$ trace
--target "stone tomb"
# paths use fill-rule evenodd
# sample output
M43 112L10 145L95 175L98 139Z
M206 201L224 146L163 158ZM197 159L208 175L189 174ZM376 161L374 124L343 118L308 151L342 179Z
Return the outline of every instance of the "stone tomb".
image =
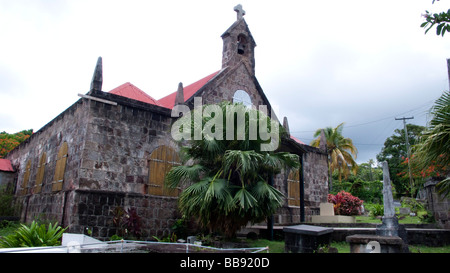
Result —
M332 203L320 203L320 215L316 215L312 216L311 221L313 223L356 223L356 218L353 216L335 215L334 212L334 208Z
M329 245L330 241L330 236L334 229L325 227L306 225L297 225L293 226L284 227L283 229L285 240L285 252L300 253L312 253L318 250L319 247L325 245Z
M396 236L390 236L368 235L353 235L346 237L346 242L350 243L350 252L353 253L403 253L403 241L400 237Z

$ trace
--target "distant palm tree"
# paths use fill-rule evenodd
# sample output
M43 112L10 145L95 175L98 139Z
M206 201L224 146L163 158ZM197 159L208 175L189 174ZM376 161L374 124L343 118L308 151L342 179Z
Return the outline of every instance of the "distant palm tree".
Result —
M346 179L351 171L356 174L358 166L355 160L357 156L357 150L350 138L344 138L342 135L343 126L344 122L334 128L330 127L323 129L325 135L329 161L330 174L337 170L338 172L340 183L342 179L342 173ZM320 137L322 129L318 129L314 135L315 139L309 144L315 148L320 146Z
M435 103L431 110L431 113L433 117L429 123L426 130L423 133L420 142L416 147L415 155L420 168L425 169L431 165L439 165L446 169L448 177L450 163L450 153L449 155L450 147L450 92L446 91ZM447 178L436 185L439 193L449 197L450 193L450 177Z

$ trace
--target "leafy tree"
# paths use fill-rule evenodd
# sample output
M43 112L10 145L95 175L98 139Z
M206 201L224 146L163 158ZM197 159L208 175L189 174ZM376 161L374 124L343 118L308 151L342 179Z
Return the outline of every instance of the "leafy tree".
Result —
M28 130L24 130L20 132L13 134L9 134L5 132L1 132L0 135L0 158L4 157L5 155L17 146L22 142L32 135L33 131L34 130L30 129Z
M426 34L433 26L437 25L436 29L436 33L439 37L439 35L444 36L445 32L450 32L450 9L446 12L436 13L432 14L428 11L427 10L425 15L424 13L423 16L424 17L426 21L422 23L420 27L425 28L426 28L425 33ZM433 5L435 1L436 0L433 0Z
M362 163L358 165L358 171L356 175L358 179L360 179L363 181L371 181L382 180L382 169L378 167L373 167L374 162L371 158L368 163Z
M407 157L407 152L405 140L405 133L404 129L396 129L394 135L387 138L381 151L376 157L378 162L387 161L389 166L390 177L393 184L395 188L397 194L404 194L410 191L409 186L409 176L405 177L402 175L397 175L403 171L402 163ZM418 139L425 127L417 125L411 124L406 124L407 128L410 145L418 144Z
M433 117L420 139L420 143L415 147L416 149L414 154L417 159L418 166L423 170L426 170L433 166L439 166L445 170L447 176L449 172L450 158L450 92L446 91L435 103L431 110L431 113ZM437 185L438 191L446 196L450 195L450 178L448 177Z
M298 156L290 153L261 151L261 144L267 143L258 136L254 141L247 137L243 140L237 140L237 119L233 113L234 127L234 140L226 140L226 127L223 131L223 140L204 136L199 140L191 140L188 146L182 147L185 159L189 164L173 167L166 176L166 184L169 188L186 187L180 194L178 206L182 214L188 218L194 217L199 220L200 225L212 231L222 232L228 237L233 237L240 228L246 225L249 221L254 223L262 221L272 214L283 204L283 194L268 183L270 177L279 173L285 168L299 168ZM249 136L249 121L254 117L267 120L268 126L272 131L274 126L278 126L281 133L283 126L271 124L269 118L259 111L245 108L242 104L232 104L228 102L222 102L217 108L222 112L224 125L227 118L227 106L236 106L241 111L252 113L245 116L245 136ZM203 115L202 120L202 126L203 130L209 126L205 126L214 117ZM200 125L190 122L192 132ZM195 112L203 109L193 110L192 116L196 116Z
M342 173L346 180L350 173L350 169L354 174L356 174L358 166L355 161L357 154L357 150L350 138L346 138L342 136L342 132L344 123L340 123L336 128L328 127L323 129L326 138L328 154L331 173L333 173L336 169L338 172L339 181L342 181ZM309 144L315 148L320 146L320 135L322 129L318 129L314 135L315 139Z

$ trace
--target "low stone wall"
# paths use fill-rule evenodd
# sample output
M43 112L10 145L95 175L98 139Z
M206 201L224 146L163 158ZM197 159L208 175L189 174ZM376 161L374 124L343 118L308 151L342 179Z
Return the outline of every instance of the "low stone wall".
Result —
M76 207L74 212L69 231L75 233L86 234L86 228L93 232L91 236L101 240L108 239L118 231L113 222L115 208L119 207L126 209L131 207L135 208L142 221L142 231L143 235L141 239L148 239L157 236L161 238L169 235L171 231L172 226L180 215L177 215L177 198L154 196L143 194L127 194L119 192L95 191L87 191L77 190L75 200Z
M403 226L405 226L407 233L408 244L413 245L423 245L436 247L441 246L450 245L450 230L446 229L436 229L433 224L408 224ZM333 227L333 231L330 235L330 240L338 242L346 241L347 236L362 234L360 235L376 235L376 224L371 224L355 223L353 224L345 224L346 226L350 225L352 227L343 227L342 224L322 224L317 226L322 226ZM239 232L240 236L244 236L250 232L254 232L259 234L260 238L266 238L267 233L265 225L261 225L257 226L249 226ZM283 238L283 233L282 231L284 226L274 226L274 232L278 238ZM309 225L315 225L311 223L306 223Z
M438 229L430 229L410 228L406 228L408 241L408 244L413 245L423 245L436 247L441 246L450 245L450 230ZM376 235L376 228L333 228L333 232L331 235L331 241L345 241L347 236L356 235Z

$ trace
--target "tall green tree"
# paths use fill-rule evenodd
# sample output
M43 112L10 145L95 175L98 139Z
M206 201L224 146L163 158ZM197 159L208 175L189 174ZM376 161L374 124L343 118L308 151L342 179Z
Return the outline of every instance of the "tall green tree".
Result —
M449 176L450 158L450 92L446 90L435 103L431 110L432 117L426 129L423 133L420 139L420 143L415 148L415 154L417 163L421 169L425 170L427 168L433 165L438 165L447 171L445 175ZM437 185L438 191L445 196L449 196L450 192L450 178L448 177Z
M221 232L228 237L233 237L239 229L243 227L249 222L259 222L264 220L275 212L283 204L283 194L268 183L271 177L281 172L282 168L299 168L299 159L297 155L284 152L261 151L261 145L271 140L262 140L259 134L253 141L249 136L249 122L256 118L267 121L268 128L274 130L273 126L278 126L281 133L283 129L279 124L271 124L270 119L261 112L246 108L241 104L232 104L224 102L217 106L222 113L224 125L230 114L227 110L227 106L238 106L239 111L253 113L245 115L245 139L239 140L237 136L239 113L231 117L234 121L233 131L234 136L233 140L227 140L226 136L229 124L223 128L223 140L219 140L220 137L210 138L204 136L198 140L191 140L188 146L183 147L184 160L189 164L173 167L166 176L166 185L170 188L185 187L179 198L179 209L184 216L190 218L194 216L203 227L216 232ZM214 118L220 117L219 113L215 113L214 117L207 115L202 117L201 128L210 130L207 124ZM192 121L191 126L191 132L197 129L199 125ZM197 110L193 110L191 116L195 116Z
M405 140L405 129L396 129L394 134L386 139L384 146L381 151L376 157L378 162L387 161L389 166L390 178L393 184L397 194L405 194L411 192L409 178L399 175L398 174L404 170L404 166L402 164L408 156L407 151ZM417 125L411 124L406 124L410 145L414 145L418 143L420 136L425 127Z
M350 173L356 174L358 166L355 160L357 156L357 148L353 145L353 141L349 138L345 138L342 134L343 127L344 123L340 123L336 128L328 127L324 129L324 131L328 153L330 171L333 173L336 169L338 172L339 181L342 181L342 175L344 175L345 180ZM320 137L322 129L318 129L314 135L315 139L309 144L315 148L320 146Z

